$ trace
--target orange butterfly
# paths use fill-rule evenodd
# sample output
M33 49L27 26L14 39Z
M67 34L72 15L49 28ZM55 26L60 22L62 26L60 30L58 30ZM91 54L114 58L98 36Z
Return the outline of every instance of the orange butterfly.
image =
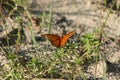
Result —
M53 46L60 47L64 46L67 41L76 31L77 30L74 30L65 35L61 36L60 36L56 34L43 34L42 37L48 38L52 44Z

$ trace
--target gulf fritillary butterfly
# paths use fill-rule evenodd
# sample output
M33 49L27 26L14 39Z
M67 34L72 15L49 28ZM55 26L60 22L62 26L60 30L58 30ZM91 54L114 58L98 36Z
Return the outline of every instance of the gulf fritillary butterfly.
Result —
M43 34L42 37L48 38L52 45L59 48L60 47L64 46L67 41L76 31L77 30L74 30L65 35L61 36L60 36L56 34Z

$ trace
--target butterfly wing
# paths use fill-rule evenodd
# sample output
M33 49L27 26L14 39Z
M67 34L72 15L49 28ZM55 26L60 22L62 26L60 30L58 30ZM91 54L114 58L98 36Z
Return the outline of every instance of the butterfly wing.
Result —
M64 46L68 39L74 34L75 34L76 30L74 30L72 31L67 34L63 36L62 37L60 45L61 47Z
M60 47L61 37L59 35L53 34L43 34L42 37L48 38L52 45L58 47Z

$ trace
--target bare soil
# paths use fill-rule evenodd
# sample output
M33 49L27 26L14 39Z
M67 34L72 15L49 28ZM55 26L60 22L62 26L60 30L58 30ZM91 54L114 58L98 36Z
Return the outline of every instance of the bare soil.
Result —
M66 32L72 31L73 30L77 30L77 34L81 34L81 35L85 34L89 32L91 33L95 31L97 29L101 29L101 27L107 16L109 12L109 8L107 8L102 4L102 0L63 0L30 0L31 14L34 15L41 15L42 11L43 12L49 13L50 9L50 5L52 1L53 13L53 22L51 30L52 30L52 33L59 34L60 34L61 28L64 28ZM97 72L96 76L99 78L103 77L104 73L104 68L107 68L106 72L107 74L106 76L107 80L119 80L120 78L120 12L118 11L112 11L107 21L104 31L105 37L106 37L104 43L101 48L103 51L104 56L107 61L102 60L97 63ZM87 67L85 75L88 76L94 76L95 74L95 64L92 64ZM2 64L6 63L5 58L2 54L3 54L1 51L0 59L0 63ZM46 28L44 29L42 29L41 32L42 34L47 32ZM61 20L61 19L65 21L58 23L57 23L59 26L57 26L56 23L57 20L57 22ZM64 26L61 26L59 25L64 24ZM118 0L117 1L120 3L120 1Z

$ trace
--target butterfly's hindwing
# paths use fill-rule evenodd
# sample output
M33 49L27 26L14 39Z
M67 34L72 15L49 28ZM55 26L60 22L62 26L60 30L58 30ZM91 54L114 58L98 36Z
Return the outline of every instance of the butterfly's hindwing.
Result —
M53 46L59 47L60 45L60 36L59 35L51 34L44 34L41 36L48 38L50 42L51 42Z
M58 39L53 42L51 42L53 46L60 47L61 45L60 46L61 42L61 41L62 40Z

